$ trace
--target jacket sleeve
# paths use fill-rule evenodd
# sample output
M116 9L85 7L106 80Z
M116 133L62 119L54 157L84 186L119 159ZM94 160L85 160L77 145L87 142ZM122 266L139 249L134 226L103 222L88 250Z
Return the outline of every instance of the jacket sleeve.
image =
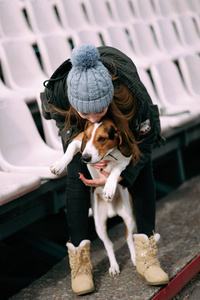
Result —
M160 125L159 114L157 105L151 104L153 103L145 102L143 106L139 115L139 125L137 129L138 139L139 144L138 144L141 154L140 158L137 164L134 166L132 162L128 165L126 169L123 171L121 175L123 179L120 183L122 186L131 187L139 174L141 170L150 158L151 158L152 148L157 140L160 133Z

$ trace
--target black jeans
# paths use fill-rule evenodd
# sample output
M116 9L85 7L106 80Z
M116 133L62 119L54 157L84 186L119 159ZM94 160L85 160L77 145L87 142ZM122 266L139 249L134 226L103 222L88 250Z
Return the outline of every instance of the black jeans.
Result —
M79 178L78 172L83 173L86 178L91 178L86 165L82 162L80 153L79 152L68 166L66 197L67 218L68 232L69 237L74 246L78 246L83 239L88 239L88 212L90 205L90 187L85 186ZM155 219L156 197L155 185L152 168L151 158L141 171L133 185L129 190L133 200L133 207L136 220L137 228L138 233L143 233L150 237L155 229Z

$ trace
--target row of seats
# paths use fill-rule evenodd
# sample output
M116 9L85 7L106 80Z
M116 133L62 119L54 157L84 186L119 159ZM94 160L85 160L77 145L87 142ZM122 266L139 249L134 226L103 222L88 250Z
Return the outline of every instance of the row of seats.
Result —
M172 128L180 127L199 118L200 112L200 90L199 86L200 68L200 17L200 5L198 0L170 0L103 0L99 1L91 0L0 0L0 62L1 66L0 95L0 174L4 188L0 189L0 206L15 198L38 187L44 178L53 179L58 178L50 173L49 166L62 155L62 147L60 139L57 135L57 129L53 120L47 121L42 118L42 122L45 136L45 143L39 134L27 104L37 101L39 108L41 107L39 94L43 89L42 84L64 60L70 57L72 48L82 42L87 42L99 46L104 44L116 47L131 57L137 66L139 74L155 104L158 104L161 117L161 125L163 134Z

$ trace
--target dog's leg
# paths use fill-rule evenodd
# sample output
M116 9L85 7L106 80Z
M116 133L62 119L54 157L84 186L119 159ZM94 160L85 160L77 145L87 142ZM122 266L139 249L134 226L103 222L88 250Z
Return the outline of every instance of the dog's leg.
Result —
M107 234L107 227L106 222L108 217L107 214L107 207L106 209L107 204L101 196L102 190L99 194L98 192L98 188L97 188L94 193L93 213L95 224L96 230L99 237L103 242L109 259L110 265L109 272L110 276L115 276L115 275L120 273L119 266L116 260L113 247L113 244L109 238Z
M80 151L81 145L81 141L79 140L73 140L69 145L66 151L63 156L50 167L51 172L56 175L60 175L67 167L67 166L71 161L72 160L74 155Z
M132 201L129 194L127 189L122 189L120 185L120 187L121 193L124 204L122 207L118 212L118 213L122 218L123 219L126 226L126 236L127 242L129 249L132 261L134 266L136 265L135 256L135 248L133 238L133 232L135 228L135 220L134 222L132 207L130 202Z

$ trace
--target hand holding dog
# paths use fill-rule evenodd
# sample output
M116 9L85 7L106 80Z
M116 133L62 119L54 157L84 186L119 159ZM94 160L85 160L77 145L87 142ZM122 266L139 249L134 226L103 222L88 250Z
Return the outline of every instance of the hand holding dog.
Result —
M93 165L92 166L97 169L99 169L100 172L103 176L101 178L95 179L86 179L82 173L79 173L79 177L83 182L86 186L95 187L97 187L104 186L108 177L109 177L110 173L105 171L104 169L109 161L105 160L101 161L100 162ZM120 182L123 178L121 177L119 177L118 182Z

